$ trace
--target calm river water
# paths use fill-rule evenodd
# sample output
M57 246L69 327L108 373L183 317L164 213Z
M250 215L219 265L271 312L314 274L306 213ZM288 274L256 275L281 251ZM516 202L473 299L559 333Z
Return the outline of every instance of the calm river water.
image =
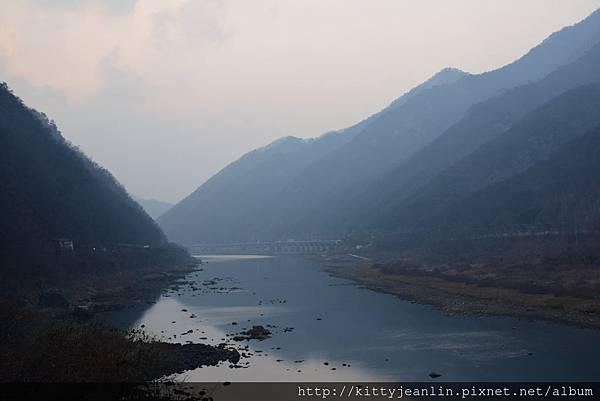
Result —
M156 303L143 310L118 312L109 318L120 326L143 327L168 341L184 343L188 341L217 344L225 341L238 348L248 346L249 357L240 361L241 368L231 368L227 362L217 367L207 367L184 373L179 377L192 381L344 381L428 381L431 370L442 373L440 380L600 380L600 332L541 322L534 322L512 318L448 316L430 307L410 303L389 295L358 287L347 280L328 276L318 263L295 257L214 257L201 257L209 263L187 277L188 283L164 293ZM272 339L233 342L231 336L254 325L267 326L273 333Z

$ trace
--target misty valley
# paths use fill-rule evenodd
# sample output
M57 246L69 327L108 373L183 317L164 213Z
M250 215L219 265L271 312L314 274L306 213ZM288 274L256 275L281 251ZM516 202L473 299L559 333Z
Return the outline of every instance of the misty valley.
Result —
M238 399L245 382L263 385L252 397L299 398L270 385L308 383L417 383L433 385L504 383L562 382L585 383L600 391L600 93L600 9L578 22L555 32L511 63L477 74L446 66L381 109L350 126L309 138L287 135L254 150L242 141L222 144L208 118L202 131L186 132L183 115L198 105L178 103L182 81L190 92L209 91L226 131L242 123L251 133L266 116L232 103L225 113L229 89L258 104L269 96L232 83L226 88L199 85L183 74L169 76L169 107L154 104L165 84L160 79L152 80L153 95L127 97L142 81L112 66L119 53L133 49L128 41L101 63L103 74L124 74L102 86L84 86L75 76L68 83L86 87L86 96L68 98L49 86L37 91L22 77L6 73L2 57L16 57L3 43L21 43L18 35L0 30L0 75L8 74L0 91L0 399L64 399L63 389L81 393L78 399L183 400ZM141 12L155 2L133 2L133 9L82 6L92 27L94 12L115 12L115 25L131 13L147 22L132 24L128 37L133 40L153 26L152 38L183 44L185 37L175 21L188 15L183 8L172 14ZM94 129L123 125L133 133L118 140L81 129L82 148L62 125L75 132L87 114L73 115L57 124L39 105L52 109L61 102L96 113L87 95L111 104L96 111L114 113ZM206 180L200 178L184 197L161 200L177 180L203 176L201 164L218 158L212 152L220 146L239 156ZM107 169L93 149L116 155L119 172L131 171L142 153L151 161L134 168L152 181L152 189L138 192ZM231 43L239 36L212 33L205 63ZM212 137L215 148L194 149L194 157L177 149L188 138L183 147L193 147L193 135ZM142 130L133 128L147 106L154 111ZM163 145L153 133L164 128L173 141ZM271 118L273 126L300 124L280 116ZM251 53L255 59L269 48L256 46ZM170 62L186 66L190 59L173 57ZM61 15L74 6L65 4L52 12ZM147 49L123 60L155 54ZM178 52L187 47L166 45L160 48ZM198 2L212 10L218 2ZM162 74L159 59L152 73ZM136 107L122 106L125 97ZM48 85L59 79L49 73Z

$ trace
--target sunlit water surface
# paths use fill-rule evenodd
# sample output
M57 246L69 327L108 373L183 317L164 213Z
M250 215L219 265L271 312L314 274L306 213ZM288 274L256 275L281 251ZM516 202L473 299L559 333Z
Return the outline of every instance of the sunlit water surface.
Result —
M237 368L227 363L186 372L178 377L192 381L385 381L430 380L428 374L434 370L443 374L438 380L598 380L600 376L600 332L541 322L534 322L512 318L448 316L430 307L410 303L391 296L359 287L347 280L329 276L316 262L294 257L256 257L208 256L201 259L209 262L186 278L188 283L167 291L155 303L144 310L118 312L107 317L114 323L131 327L141 327L171 342L227 343L251 355L241 360ZM231 340L233 335L254 325L268 326L273 338L238 342Z

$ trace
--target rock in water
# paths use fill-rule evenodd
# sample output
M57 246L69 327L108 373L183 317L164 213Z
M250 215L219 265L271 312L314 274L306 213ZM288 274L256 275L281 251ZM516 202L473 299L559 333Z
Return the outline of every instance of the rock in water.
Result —
M246 331L239 333L242 335L234 336L233 339L235 341L240 341L254 339L261 341L271 337L271 332L267 329L260 325L254 326L250 329Z

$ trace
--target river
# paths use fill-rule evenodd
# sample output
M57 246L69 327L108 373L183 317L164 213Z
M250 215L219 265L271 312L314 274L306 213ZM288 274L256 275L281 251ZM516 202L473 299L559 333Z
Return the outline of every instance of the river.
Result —
M427 381L432 370L443 374L438 380L485 380L506 381L565 380L594 381L600 379L600 332L556 324L514 318L449 316L431 307L407 302L390 295L362 288L345 279L330 277L317 262L297 257L255 257L209 256L200 270L190 274L178 288L169 289L153 304L142 310L120 311L109 316L112 322L122 326L140 327L168 341L184 343L188 341L216 344L226 341L232 346L249 348L241 351L250 355L240 361L239 367L230 367L228 362L216 367L206 367L183 373L177 378L192 381ZM262 325L272 331L272 337L263 341L235 342L230 337L254 325Z

